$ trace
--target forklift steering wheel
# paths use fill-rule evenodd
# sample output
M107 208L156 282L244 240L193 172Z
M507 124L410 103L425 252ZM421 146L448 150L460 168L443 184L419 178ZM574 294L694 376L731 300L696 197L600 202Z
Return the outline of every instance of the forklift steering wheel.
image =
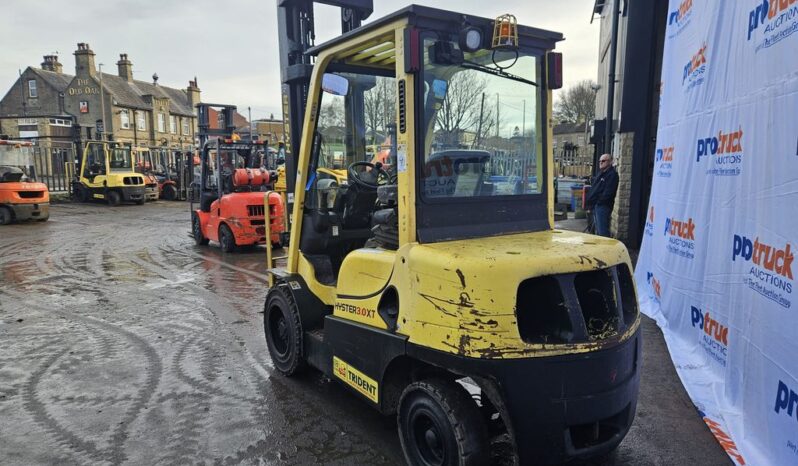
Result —
M382 164L374 164L369 162L361 161L350 164L347 170L348 179L358 186L371 190L376 190L380 184L380 180L389 180L390 177L386 171L382 169ZM357 167L366 167L376 171L376 177L372 180L364 179L361 177L361 173L356 170Z

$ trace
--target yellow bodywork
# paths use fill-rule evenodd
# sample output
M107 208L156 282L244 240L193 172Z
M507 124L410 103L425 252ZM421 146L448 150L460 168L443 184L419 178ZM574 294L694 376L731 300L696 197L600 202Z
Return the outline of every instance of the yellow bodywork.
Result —
M626 248L616 240L561 230L549 231L428 244L413 243L394 251L367 248L350 252L341 268L335 300L326 303L334 306L336 316L381 328L388 328L376 312L370 314L362 310L376 310L385 289L393 288L398 292L400 305L397 333L408 336L410 342L438 350L475 358L508 358L535 357L584 352L628 338L637 328L639 321L628 328L625 334L595 343L573 344L527 344L522 341L518 329L515 304L519 284L528 278L601 269L624 263L632 270Z

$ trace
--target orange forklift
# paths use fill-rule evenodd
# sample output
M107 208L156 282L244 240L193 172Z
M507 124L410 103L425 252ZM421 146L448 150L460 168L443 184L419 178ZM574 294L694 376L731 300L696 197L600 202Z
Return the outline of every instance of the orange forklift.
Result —
M245 142L235 133L234 117L237 107L232 105L205 103L199 103L197 107L200 149L200 169L196 171L193 163L188 172L195 174L190 191L190 202L192 235L197 245L205 245L212 240L218 242L224 252L233 252L244 246L252 246L266 243L266 220L270 221L270 242L273 247L282 247L288 240L285 218L285 205L281 196L271 191L278 177L276 171L261 168L263 154L268 154L268 146L265 141ZM211 109L218 109L223 124L221 128L211 127ZM265 212L264 196L268 193L269 212Z
M134 147L133 152L135 159L135 171L143 176L145 181L145 201L155 201L159 199L161 190L161 185L156 175L152 149L144 147Z
M32 152L33 148L30 142L6 140L0 139L0 225L6 225L14 221L32 220L45 221L49 218L49 190L45 184L36 181L34 161Z
M281 247L286 229L284 223L284 207L281 195L271 191L277 178L276 172L259 168L256 163L258 150L266 148L263 142L244 142L227 138L210 140L204 144L200 158L201 167L200 180L196 181L199 194L199 208L195 208L193 196L191 205L192 215L192 235L197 245L205 245L211 240L218 242L224 252L233 252L243 246L253 246L267 242L265 222L270 221L272 247ZM268 194L269 213L265 212L264 197Z

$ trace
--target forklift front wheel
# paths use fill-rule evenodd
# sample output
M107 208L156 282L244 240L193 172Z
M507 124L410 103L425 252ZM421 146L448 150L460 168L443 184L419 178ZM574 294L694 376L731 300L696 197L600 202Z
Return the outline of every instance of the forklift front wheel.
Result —
M285 376L291 376L303 367L302 327L298 308L290 292L279 286L270 290L266 300L264 312L264 330L270 355L276 369Z
M121 198L120 194L116 191L110 191L106 193L106 198L108 205L113 206L117 206L121 203Z
M192 235L194 239L196 245L201 246L209 244L209 239L203 236L199 214L198 216L194 211L192 214Z
M219 228L219 242L222 250L226 253L230 253L235 252L237 248L234 235L230 229L226 224L221 224Z
M165 200L172 201L176 199L177 195L176 188L172 185L165 185L162 189L161 197Z
M90 194L88 190L81 185L77 185L74 189L74 193L75 199L79 202L83 203L87 203L90 199Z
M467 466L488 464L490 459L490 449L486 427L476 404L465 389L456 382L442 379L429 379L412 383L405 389L399 402L398 417L398 426L401 444L408 464L414 465Z
M12 212L9 208L4 206L0 206L0 225L6 225L10 224L13 218Z

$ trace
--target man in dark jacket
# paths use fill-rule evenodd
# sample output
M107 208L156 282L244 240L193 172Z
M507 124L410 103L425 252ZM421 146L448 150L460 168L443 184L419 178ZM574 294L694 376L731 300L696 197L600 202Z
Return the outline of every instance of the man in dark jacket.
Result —
M616 194L618 186L618 176L617 172L613 166L613 157L609 154L602 154L599 160L599 164L600 172L594 177L587 200L588 209L593 210L596 234L603 236L609 237L610 216L613 209Z

